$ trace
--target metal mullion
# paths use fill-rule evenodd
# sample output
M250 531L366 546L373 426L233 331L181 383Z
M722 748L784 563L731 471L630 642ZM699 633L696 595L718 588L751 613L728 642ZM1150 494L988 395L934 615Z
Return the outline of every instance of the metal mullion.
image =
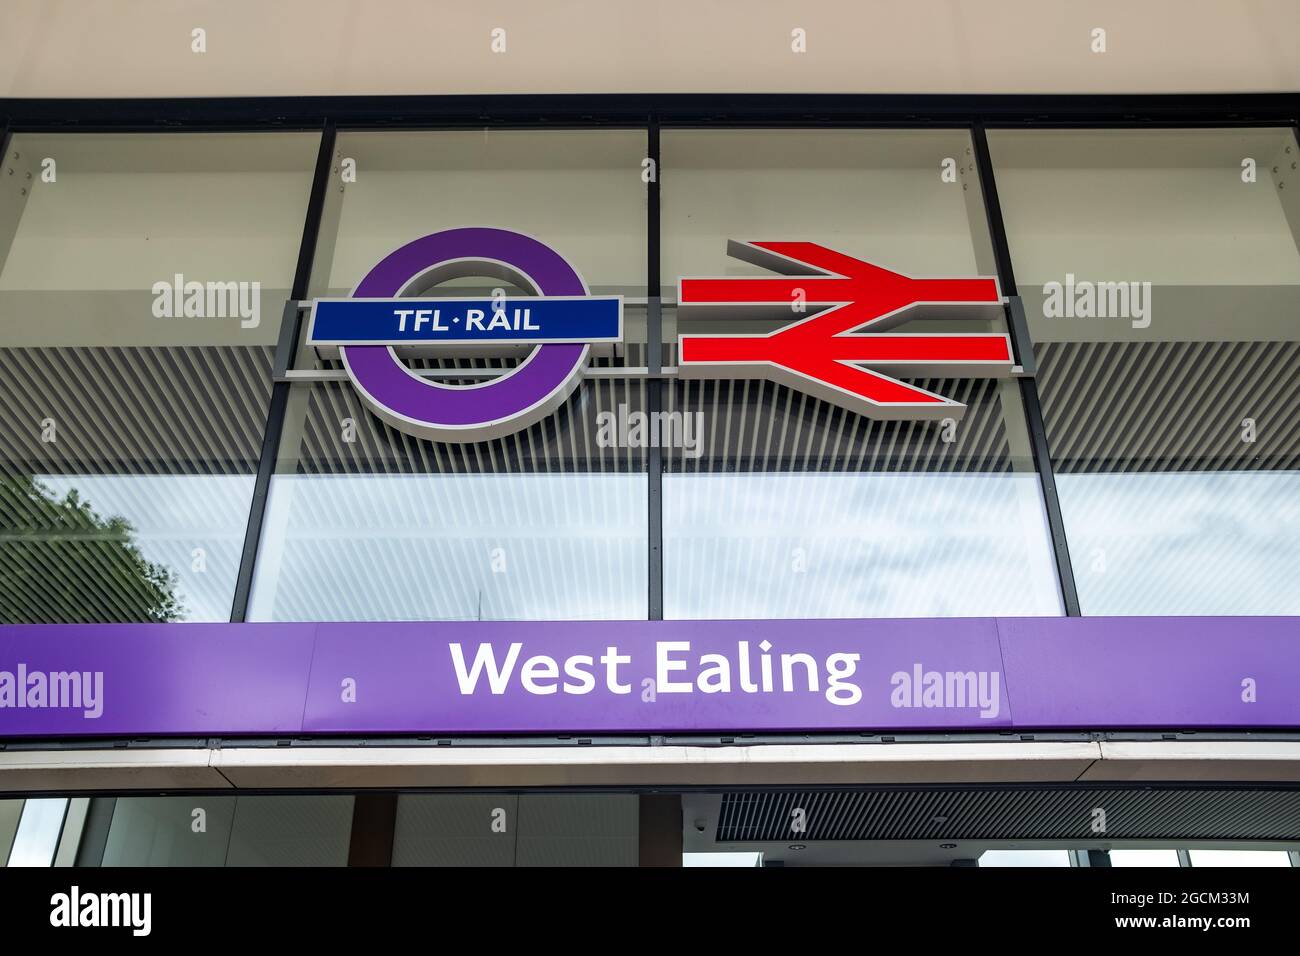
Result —
M276 382L273 386L261 452L232 605L231 622L246 620L261 532L269 499L269 490L277 459L292 386L290 382ZM323 210L327 183L331 174L331 163L336 138L334 124L327 120L322 124L317 158L292 287L289 300L300 301L307 297ZM295 328L290 340L297 344L302 312L295 310L293 316Z
M652 115L647 122L647 158L651 160L652 178L647 184L647 261L646 366L651 375L658 376L662 366L662 319L660 270L661 266L660 180L662 173L659 119ZM656 441L647 449L646 464L648 481L647 496L648 520L647 552L648 560L648 617L652 620L663 620L663 457L660 442ZM650 422L654 422L663 405L664 391L667 385L661 376L644 382L646 404Z
M1063 603L1067 616L1080 616L1081 612L1059 496L1057 490L1036 380L1030 378L1020 378L1020 389L1055 555ZM1018 295L1012 262L984 125L979 122L970 130L998 276L1004 297ZM1033 346L1026 323L1023 330L1017 330L1018 323L1008 323L1018 360L1023 366L1026 356L1033 356Z

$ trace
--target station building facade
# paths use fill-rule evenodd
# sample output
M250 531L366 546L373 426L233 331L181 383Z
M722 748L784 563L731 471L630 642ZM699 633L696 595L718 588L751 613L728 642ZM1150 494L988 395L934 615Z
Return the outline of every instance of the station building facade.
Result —
M71 125L56 105L10 104L0 177L0 672L0 846L12 865L650 865L724 851L774 863L1211 863L1219 852L1290 866L1300 841L1300 153L1293 112L1274 98L1245 113L1194 97L1127 114L1118 106L922 98L906 110L864 98L616 98L599 102L513 96L465 108L448 99L406 99L398 123L363 99L245 109L229 102L150 108L104 100ZM575 344L536 340L322 346L320 302L372 298L521 302L538 294L618 302L618 340L591 347L540 407L502 423L484 412L488 385L522 381ZM762 338L857 307L891 280L987 280L980 311L945 310L926 290L890 298L809 346L776 340L774 360L696 368L688 348ZM368 386L362 369L390 355L413 387L463 395L484 432L424 431ZM556 254L579 279L563 289L489 242L508 234ZM462 256L430 253L381 290L380 267L433 235L466 242ZM973 336L1006 344L1006 361L983 363L926 350ZM838 357L855 334L907 353L874 363ZM939 407L889 408L895 386Z

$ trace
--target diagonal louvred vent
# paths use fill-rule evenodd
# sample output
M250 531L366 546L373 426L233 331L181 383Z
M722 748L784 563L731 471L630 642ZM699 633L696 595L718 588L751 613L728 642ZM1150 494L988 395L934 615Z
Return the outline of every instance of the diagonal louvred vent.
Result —
M918 421L876 421L844 410L790 388L756 380L739 379L726 381L681 381L667 391L665 409L703 412L701 457L692 461L673 449L665 449L665 469L675 474L708 471L741 472L824 472L837 473L892 472L1002 473L1011 470L1011 454L997 382L991 379L909 380L914 384L964 403L968 407L955 441L944 441L939 423Z
M1176 472L1202 470L1290 470L1300 465L1300 341L1267 341L1263 342L1049 343L1037 345L1038 377L1049 444L1057 473L1128 472ZM1257 419L1257 441L1242 441L1243 419Z
M163 346L104 348L0 348L0 410L6 427L0 431L0 458L8 471L41 474L244 474L256 472L272 386L272 349L259 346ZM44 440L42 423L48 420L57 426L57 441Z
M716 839L719 843L784 841L915 840L1002 840L1097 839L1092 827L1095 807L1105 810L1106 839L1300 840L1300 790L1224 789L999 789L978 790L920 789L887 789L867 791L741 792L723 794ZM791 831L796 809L803 810L804 831Z
M0 348L0 591L0 623L37 623L227 618L260 455L272 386L272 349L265 345Z

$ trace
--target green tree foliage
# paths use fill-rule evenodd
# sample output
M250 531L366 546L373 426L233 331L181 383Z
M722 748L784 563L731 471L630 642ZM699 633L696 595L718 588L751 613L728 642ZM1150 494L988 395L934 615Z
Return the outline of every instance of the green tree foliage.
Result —
M101 517L72 489L61 499L29 475L0 475L0 623L100 622L163 622L178 619L184 610L174 593L176 578L167 567L147 561L132 539L134 529L122 516Z

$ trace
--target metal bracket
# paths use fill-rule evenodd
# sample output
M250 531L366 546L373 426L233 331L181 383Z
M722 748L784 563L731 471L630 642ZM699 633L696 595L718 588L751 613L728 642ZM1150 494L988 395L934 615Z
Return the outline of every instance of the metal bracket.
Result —
M1032 347L1023 300L1018 294L1007 297L1008 320L1013 343L1016 347L1017 357L1020 363L1015 373L1016 378L1035 378L1037 371L1036 359Z
M310 303L290 299L285 301L273 368L273 382L284 382L290 380L289 372L297 344L296 340L299 329L298 313L310 308Z

